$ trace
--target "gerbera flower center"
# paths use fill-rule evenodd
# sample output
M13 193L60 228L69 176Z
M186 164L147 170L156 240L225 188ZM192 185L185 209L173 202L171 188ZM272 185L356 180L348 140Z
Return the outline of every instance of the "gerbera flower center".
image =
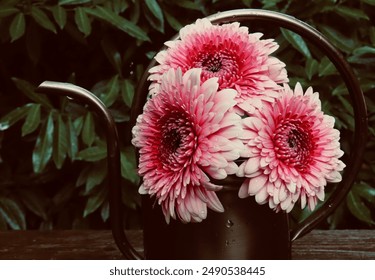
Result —
M228 87L234 82L239 79L239 69L238 56L234 50L226 48L223 46L218 47L207 44L202 47L202 49L196 55L192 57L191 67L202 68L202 79L206 80L213 77L219 77L219 82L220 88Z
M162 139L162 145L163 145L165 149L169 150L170 153L174 153L180 147L181 141L181 136L178 130L174 128L173 128L168 131L165 131L164 134L165 134Z
M170 114L165 116L159 120L160 130L160 144L158 148L160 158L164 165L171 168L175 168L179 169L184 166L186 162L190 159L194 151L195 143L195 136L191 122L189 118L183 113L174 112Z
M279 124L275 132L274 140L276 155L277 158L285 164L291 167L295 167L300 172L306 171L308 167L311 162L312 158L311 156L315 145L312 136L308 122L303 122L299 120L286 120Z
M212 56L207 56L203 59L202 64L203 68L204 68L209 71L214 73L220 71L222 67L222 60L220 56L221 55L216 54Z

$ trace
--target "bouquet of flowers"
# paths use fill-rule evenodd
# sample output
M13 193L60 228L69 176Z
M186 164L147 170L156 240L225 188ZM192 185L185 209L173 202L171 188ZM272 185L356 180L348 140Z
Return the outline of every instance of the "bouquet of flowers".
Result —
M262 33L249 33L248 29L237 22L214 26L208 19L201 19L181 29L177 40L164 43L168 47L154 56L158 64L149 70L149 98L133 130L132 142L139 150L139 174L144 178L139 193L153 196L161 207L167 223L173 218L185 223L203 221L207 216L207 208L223 213L224 208L216 194L223 186L219 182L232 175L243 179L238 194L241 199L253 195L258 204L267 204L276 211L290 212L299 199L302 208L308 206L311 211L316 207L318 200L324 200L326 182L339 182L342 178L340 173L346 165L339 159L343 155L339 141L339 131L334 128L335 118L322 113L319 95L311 87L304 91L299 83L291 90L284 62L270 55L279 47L273 39L262 39Z

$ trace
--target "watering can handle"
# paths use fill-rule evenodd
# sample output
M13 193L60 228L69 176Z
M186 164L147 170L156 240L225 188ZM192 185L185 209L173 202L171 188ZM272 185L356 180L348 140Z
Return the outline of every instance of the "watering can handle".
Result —
M121 214L121 204L120 200L121 194L121 178L119 142L117 130L115 122L111 114L101 100L88 90L68 83L45 81L35 90L39 93L50 94L69 97L81 103L88 105L96 114L103 123L106 130L108 179L110 190L109 194L110 208L110 217L113 237L118 247L127 259L142 259L141 255L131 246L123 230L123 217Z
M367 121L366 108L363 94L360 88L359 83L351 69L338 50L328 42L321 33L305 23L290 16L275 12L255 9L242 9L223 12L207 17L212 23L221 23L248 20L258 20L272 22L290 30L304 37L321 49L333 63L343 77L353 102L355 120L354 143L342 182L338 185L322 207L317 210L291 232L291 240L297 239L310 231L321 221L333 212L348 192L360 167L366 141L367 131ZM95 95L88 91L73 84L45 81L35 90L40 93L67 96L90 106L104 123L106 128L107 148L108 172L110 192L110 215L113 238L126 259L139 259L143 258L130 244L123 230L123 221L121 213L120 188L121 177L120 168L120 155L117 130L114 120L107 108ZM147 97L146 83L148 74L146 70L141 80L133 103L131 115L131 125L135 125L136 117L142 113L142 109ZM153 66L152 62L149 67Z

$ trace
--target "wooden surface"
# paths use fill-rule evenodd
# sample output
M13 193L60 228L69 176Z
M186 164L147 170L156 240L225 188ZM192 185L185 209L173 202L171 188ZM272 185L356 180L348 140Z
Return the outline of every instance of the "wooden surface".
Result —
M110 231L78 231L69 230L65 231L0 231L0 259L21 259L25 260L36 259L66 259L70 260L87 259L122 259L122 255L115 245ZM302 238L294 242L292 248L292 259L375 259L375 231L367 230L337 230L333 231L315 230ZM137 250L143 252L142 237L142 231L128 231L127 233L130 240Z

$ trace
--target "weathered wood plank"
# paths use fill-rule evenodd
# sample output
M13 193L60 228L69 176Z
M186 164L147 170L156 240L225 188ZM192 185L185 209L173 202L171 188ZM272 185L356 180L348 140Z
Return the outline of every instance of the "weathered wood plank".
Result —
M0 231L0 259L38 259L42 260L53 259L68 259L72 260L81 259L122 259L122 255L117 248L114 242L110 231L97 231L93 230L83 231L65 230L67 231ZM375 259L375 231L367 230L336 230L330 231L316 230L293 243L292 252L293 259ZM127 233L131 242L139 252L143 252L142 235L142 231L128 231Z
M293 245L292 256L293 259L375 259L375 230L315 230L300 239L295 241Z
M117 248L114 242L110 231L79 231L67 230L65 231L8 231L0 232L0 259L86 259L90 260L97 259L122 259L121 253ZM138 243L138 236L141 237L138 232L129 232L129 239L134 240Z

